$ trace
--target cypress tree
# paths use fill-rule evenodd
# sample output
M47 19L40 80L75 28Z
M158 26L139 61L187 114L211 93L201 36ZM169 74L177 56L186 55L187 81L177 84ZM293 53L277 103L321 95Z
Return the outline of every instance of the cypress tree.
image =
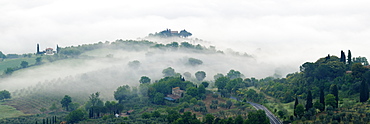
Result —
M325 109L325 97L324 92L322 87L320 90L320 103L323 104L324 108L323 106L323 110L320 111L326 110Z
M335 97L336 105L335 104L334 108L338 108L338 103L339 99L338 92L338 88L336 84L333 84L330 89L331 89L331 95L332 93Z
M311 108L313 107L312 98L312 94L310 90L309 89L306 101L306 105L305 108L306 106L306 111L307 111Z
M297 105L298 105L298 99L296 94L295 98L294 109L295 110ZM297 116L296 112L294 111L294 116Z
M38 43L37 45L37 49L36 54L40 54L39 45Z
M360 102L366 102L369 98L369 92L368 85L364 82L366 81L362 81L361 83L360 94Z
M351 65L352 63L352 59L351 52L352 51L348 50L348 64Z
M342 49L341 52L340 62L344 62L342 63L346 64L346 59L345 54Z

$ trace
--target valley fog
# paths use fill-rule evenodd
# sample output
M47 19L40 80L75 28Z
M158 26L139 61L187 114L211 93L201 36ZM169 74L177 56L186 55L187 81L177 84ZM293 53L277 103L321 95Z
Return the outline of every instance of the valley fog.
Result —
M217 73L226 74L232 69L239 71L247 78L253 77L258 78L263 78L269 76L276 76L280 77L293 72L297 69L287 66L285 67L281 65L273 64L268 60L260 59L256 59L258 55L249 55L246 53L239 53L231 50L231 49L224 51L224 53L198 51L183 49L166 49L164 50L151 48L140 50L128 49L124 50L110 49L104 48L87 52L83 54L78 58L61 60L46 64L21 70L14 73L11 77L5 78L0 81L0 87L4 88L16 93L15 95L21 95L27 93L45 91L54 93L87 95L96 92L101 92L103 97L109 100L113 100L113 92L118 87L124 85L129 85L134 88L139 85L140 76L146 76L152 79L152 83L159 79L163 78L162 70L170 67L174 69L176 73L183 75L186 71L192 74L191 79L185 80L195 81L195 74L198 70L206 72L206 76L205 81L213 81L214 77ZM188 64L189 57L201 60L204 64L193 66ZM129 62L139 61L139 64L130 67Z

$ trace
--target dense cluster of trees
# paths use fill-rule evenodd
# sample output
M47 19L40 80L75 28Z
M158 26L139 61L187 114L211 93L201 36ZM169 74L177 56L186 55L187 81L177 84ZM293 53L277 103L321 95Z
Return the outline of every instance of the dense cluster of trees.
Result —
M303 120L315 120L314 116L318 111L321 112L325 111L330 113L335 110L341 109L341 107L346 107L348 103L340 100L345 98L361 102L366 102L369 98L369 83L370 71L365 65L366 62L355 61L352 58L351 52L349 50L347 57L342 50L341 53L341 57L331 56L329 55L319 59L315 62L305 62L300 68L300 72L289 74L285 78L277 79L270 77L258 80L257 86L261 91L278 99L282 102L287 103L296 100L294 107L294 117ZM306 101L298 103L298 99L303 99ZM330 122L338 119L332 115L328 115L334 118ZM314 99L318 99L315 102ZM295 120L291 118L290 120Z
M0 100L9 99L11 98L11 95L9 91L5 90L1 91L0 92Z
M157 32L154 34L149 34L149 37L159 37L163 38L172 37L181 37L185 38L193 35L192 34L192 33L189 32L185 30L186 29L180 31L180 32L175 31L171 31L171 29L167 29L165 30L164 30L158 33Z

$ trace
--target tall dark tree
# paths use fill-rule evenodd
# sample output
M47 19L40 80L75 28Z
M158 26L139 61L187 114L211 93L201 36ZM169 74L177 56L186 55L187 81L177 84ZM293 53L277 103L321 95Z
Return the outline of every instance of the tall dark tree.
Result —
M297 94L295 97L294 109L295 110L298 104L299 104ZM297 116L297 113L294 111L294 116Z
M352 63L352 57L351 52L352 51L348 50L348 59L347 60L349 65L353 64Z
M324 106L322 110L321 111L325 110L325 97L324 92L322 87L320 90L320 97L319 95L320 99L320 103Z
M57 44L56 49L56 50L57 55L60 51L60 48Z
M63 107L67 110L65 111L69 111L69 106L72 101L71 97L67 95L65 95L63 99L62 99L60 103L62 104L62 108Z
M346 64L346 59L345 54L342 49L341 52L340 62L344 62L342 63Z
M37 49L36 54L40 54L39 45L38 43L37 45Z
M310 90L309 89L306 101L306 105L305 108L306 106L306 111L307 111L311 108L313 107L312 98L312 94Z
M360 102L366 102L369 98L369 91L367 83L364 81L361 82L360 93Z
M339 99L338 88L336 84L334 84L330 87L331 91L331 95L332 93L335 97L336 105L332 107L337 108L338 108L338 103Z

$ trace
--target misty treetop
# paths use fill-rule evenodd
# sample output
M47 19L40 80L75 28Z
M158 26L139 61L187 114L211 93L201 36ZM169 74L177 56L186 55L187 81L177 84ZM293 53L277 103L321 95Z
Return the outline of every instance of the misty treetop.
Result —
M150 36L148 37L159 37L163 38L174 37L181 37L185 38L193 35L192 34L192 33L189 32L185 30L186 29L179 31L181 32L175 31L170 30L172 29L167 29L165 30L164 30L158 33L157 32L153 34L152 33L148 35Z

